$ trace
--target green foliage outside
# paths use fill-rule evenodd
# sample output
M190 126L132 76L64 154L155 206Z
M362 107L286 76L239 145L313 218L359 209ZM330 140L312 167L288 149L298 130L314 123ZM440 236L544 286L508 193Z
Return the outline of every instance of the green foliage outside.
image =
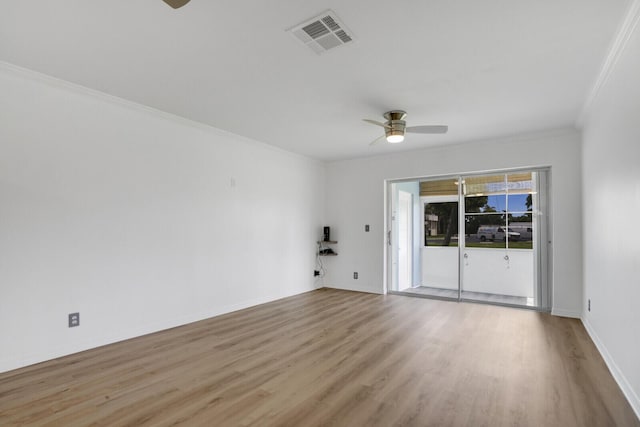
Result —
M506 243L503 241L497 241L493 242L491 241L479 242L467 241L464 246L471 248L506 248ZM436 246L443 247L441 246L458 247L458 239L451 239L448 245L443 245L445 235L436 235L427 237L427 246ZM509 249L533 249L533 242L529 240L527 241L509 241Z
M488 241L486 242L466 242L466 247L481 248L506 248L505 241L496 242L492 242ZM533 249L533 241L509 241L509 249Z

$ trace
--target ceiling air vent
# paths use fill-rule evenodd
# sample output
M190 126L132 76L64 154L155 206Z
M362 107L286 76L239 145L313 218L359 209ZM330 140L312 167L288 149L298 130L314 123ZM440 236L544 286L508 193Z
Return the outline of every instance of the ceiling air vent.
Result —
M302 23L288 30L293 36L307 46L317 54L321 54L331 49L350 43L354 41L353 33L344 25L333 11L327 10L321 14Z

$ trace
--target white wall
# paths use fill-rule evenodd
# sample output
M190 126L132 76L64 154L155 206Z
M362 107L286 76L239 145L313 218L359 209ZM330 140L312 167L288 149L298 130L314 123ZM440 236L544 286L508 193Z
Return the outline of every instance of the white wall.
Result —
M534 290L534 255L533 250L517 249L507 251L503 249L489 248L465 248L465 252L468 256L463 263L463 291L479 292L520 297L533 298L535 294ZM509 259L505 260L504 255L508 255Z
M447 247L428 246L420 248L422 270L421 285L443 289L453 289L457 291L459 286L459 251L458 247Z
M324 182L324 164L258 143L2 64L0 68L0 307L0 372L10 369L313 289L315 261L315 241L321 232ZM68 329L67 313L80 311L81 327Z
M584 244L585 307L583 321L636 412L640 417L640 158L640 29L636 28L630 35L625 48L620 53L617 63L589 109L584 128L583 158ZM591 312L587 311L586 299L591 299ZM640 16L637 0L634 19Z
M383 254L384 242L384 179L396 179L534 166L551 166L552 239L553 275L553 313L579 317L582 309L581 204L580 134L572 129L559 131L520 136L496 141L482 141L459 145L335 162L327 164L327 221L340 245L339 256L332 259L327 268L326 284L334 287L380 293L384 292L383 280L384 264ZM364 233L362 226L367 223L372 225L372 233ZM359 271L359 280L353 280L352 271Z

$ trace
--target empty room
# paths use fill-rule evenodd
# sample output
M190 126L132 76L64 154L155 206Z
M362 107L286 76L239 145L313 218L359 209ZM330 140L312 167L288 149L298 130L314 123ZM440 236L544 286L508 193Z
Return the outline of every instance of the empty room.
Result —
M93 2L3 1L0 16L0 426L640 426L640 248L637 214L640 210L640 0L562 0L555 2L460 1L340 2L157 0Z

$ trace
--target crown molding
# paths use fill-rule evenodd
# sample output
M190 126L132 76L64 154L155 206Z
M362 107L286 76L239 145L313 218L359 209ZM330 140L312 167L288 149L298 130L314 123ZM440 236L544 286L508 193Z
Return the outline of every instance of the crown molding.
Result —
M596 99L597 99L602 89L608 81L618 61L625 49L629 40L635 31L640 20L640 0L633 0L628 9L624 19L619 27L613 42L610 47L607 55L601 67L597 78L587 97L580 114L576 122L576 127L582 128Z

